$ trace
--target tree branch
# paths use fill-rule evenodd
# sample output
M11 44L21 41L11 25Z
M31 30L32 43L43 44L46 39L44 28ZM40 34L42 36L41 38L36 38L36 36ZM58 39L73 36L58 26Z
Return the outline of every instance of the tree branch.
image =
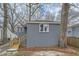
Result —
M33 12L31 15L31 16L35 13L37 9L41 7L41 5L39 5Z

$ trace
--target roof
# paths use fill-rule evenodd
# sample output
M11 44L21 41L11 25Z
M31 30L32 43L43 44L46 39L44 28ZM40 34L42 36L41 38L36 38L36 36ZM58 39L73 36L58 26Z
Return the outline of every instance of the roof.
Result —
M47 23L56 24L60 24L60 22L54 21L42 20L33 20L28 22L27 21L27 25L29 23L34 23L32 24L39 23Z

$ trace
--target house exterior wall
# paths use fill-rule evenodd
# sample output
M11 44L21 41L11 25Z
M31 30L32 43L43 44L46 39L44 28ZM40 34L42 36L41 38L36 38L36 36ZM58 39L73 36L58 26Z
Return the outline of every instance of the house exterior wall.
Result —
M73 35L71 36L78 37L79 37L79 27L73 27L72 29Z
M17 34L19 36L23 35L24 33L25 35L24 29L25 28L20 26L16 28L15 34Z
M32 23L33 24L29 23L27 25L27 38L25 42L26 42L26 44L27 48L32 47L49 47L53 46L58 45L58 43L60 32L60 26L57 24L49 24L49 32L39 32L39 23L34 23L36 24Z
M69 37L73 36L72 28L70 26L67 30L67 36L71 36Z
M79 26L73 26L75 27L71 27L67 29L72 32L68 33L68 32L67 30L68 35L67 33L67 36L75 37L79 37Z

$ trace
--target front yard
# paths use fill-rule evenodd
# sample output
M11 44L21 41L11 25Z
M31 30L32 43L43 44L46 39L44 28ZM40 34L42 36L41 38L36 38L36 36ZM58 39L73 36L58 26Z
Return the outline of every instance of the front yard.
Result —
M30 50L31 51L26 50L28 51L23 50L10 52L4 51L1 53L0 54L2 56L78 56L79 55L79 51L75 49L66 48L68 49L64 48L54 48L50 50L49 49L45 50L34 51Z
M37 52L29 51L23 51L11 52L5 52L7 51L3 52L1 56L70 56L74 54L62 53L64 52L52 51L35 51Z
M62 53L64 52L52 51L35 51L37 52L29 51L23 51L25 52L21 51L15 54L15 55L20 56L24 55L22 56L69 56L73 54Z

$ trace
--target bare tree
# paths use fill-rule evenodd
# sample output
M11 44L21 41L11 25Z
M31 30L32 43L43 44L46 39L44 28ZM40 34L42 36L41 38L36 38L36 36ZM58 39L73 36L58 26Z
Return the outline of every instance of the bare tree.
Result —
M67 33L66 35L67 31L67 27L68 19L68 12L69 14L68 10L69 12L69 7L70 7L69 3L63 3L62 6L61 19L61 36L60 40L63 40L64 44L64 47L67 47L67 35L66 37Z
M8 14L8 19L10 26L10 27L8 27L13 33L14 31L14 26L16 22L17 18L15 21L16 16L15 15L16 10L15 12L16 8L16 4L13 4L13 8L10 3L9 5L8 3L8 11L9 9ZM11 27L11 29L9 28Z
M24 11L22 8L23 11L21 11L17 10L18 6L21 10L22 5L24 5L26 4L19 4L13 3L15 4L8 4L9 7L7 8L9 9L8 14L8 18L9 24L8 28L13 32L15 32L15 27L16 29L17 24L21 24L23 26L24 23L22 22L25 21L26 22L25 16L27 15L26 12L28 11ZM25 6L25 7L26 7L27 6ZM17 12L18 11L20 12ZM24 12L25 12L25 13L24 14Z
M31 21L31 3L29 3L29 21Z
M24 11L18 12L16 12L18 7L21 8L22 4L17 4L16 6L16 4L12 4L12 7L11 4L7 4L9 5L8 10L9 8L9 12L7 13L9 13L8 18L10 27L12 32L15 32L15 30L14 30L18 24L21 24L23 27L24 25L23 21L26 22L26 19L29 18L29 22L30 21L32 17L40 6L41 5L37 3L33 4L35 3L30 3L28 4L23 4L24 5L25 5L26 9L26 11L22 9ZM28 7L29 9L27 12ZM29 14L28 12L29 10ZM18 5L18 6L17 7L17 5ZM19 11L19 10L18 9L18 11ZM28 17L27 18L27 16L28 16Z
M36 3L23 4L19 4L13 3L15 4L8 4L8 20L9 24L8 27L10 31L15 32L15 29L18 24L22 24L20 25L24 26L24 23L22 22L26 22L26 19L29 19L29 22L33 16L38 9L39 7L40 9L40 4ZM23 8L25 9L22 9L22 5L26 6L24 7ZM16 9L19 7L20 9ZM29 7L29 10L26 10L28 9ZM21 9L21 11L19 10ZM17 12L18 11L20 12ZM29 14L28 12L29 11ZM39 11L38 10L38 12L39 12Z
M29 9L29 20L30 22L32 17L38 9L40 9L41 5L42 4L36 3L29 3L29 5L26 4L26 5Z
M8 11L7 11L8 13L7 14L8 14L8 28L10 31L15 32L15 29L18 24L21 24L22 26L24 26L24 23L23 22L27 22L26 20L28 19L29 21L35 17L36 17L36 15L38 12L41 12L39 10L41 6L41 4L38 3L29 3L29 4L16 4L15 2L14 4L7 4L9 6L7 7ZM3 11L5 9L1 6L2 4L0 4L0 9L1 9L0 15L1 17L4 18L3 12L5 12ZM18 8L20 8L19 10ZM41 13L38 13L41 14ZM22 6L22 5L24 5ZM23 6L25 6L23 7ZM28 12L30 12L28 13ZM29 9L29 10L28 9ZM20 11L21 10L21 11ZM28 11L27 10L28 10ZM38 19L38 18L37 19Z
M45 20L48 19L46 20L50 20L54 21L55 15L55 13L52 14L49 10L46 14L45 19Z
M4 12L4 16L3 29L3 42L6 43L7 41L7 3L3 3Z

